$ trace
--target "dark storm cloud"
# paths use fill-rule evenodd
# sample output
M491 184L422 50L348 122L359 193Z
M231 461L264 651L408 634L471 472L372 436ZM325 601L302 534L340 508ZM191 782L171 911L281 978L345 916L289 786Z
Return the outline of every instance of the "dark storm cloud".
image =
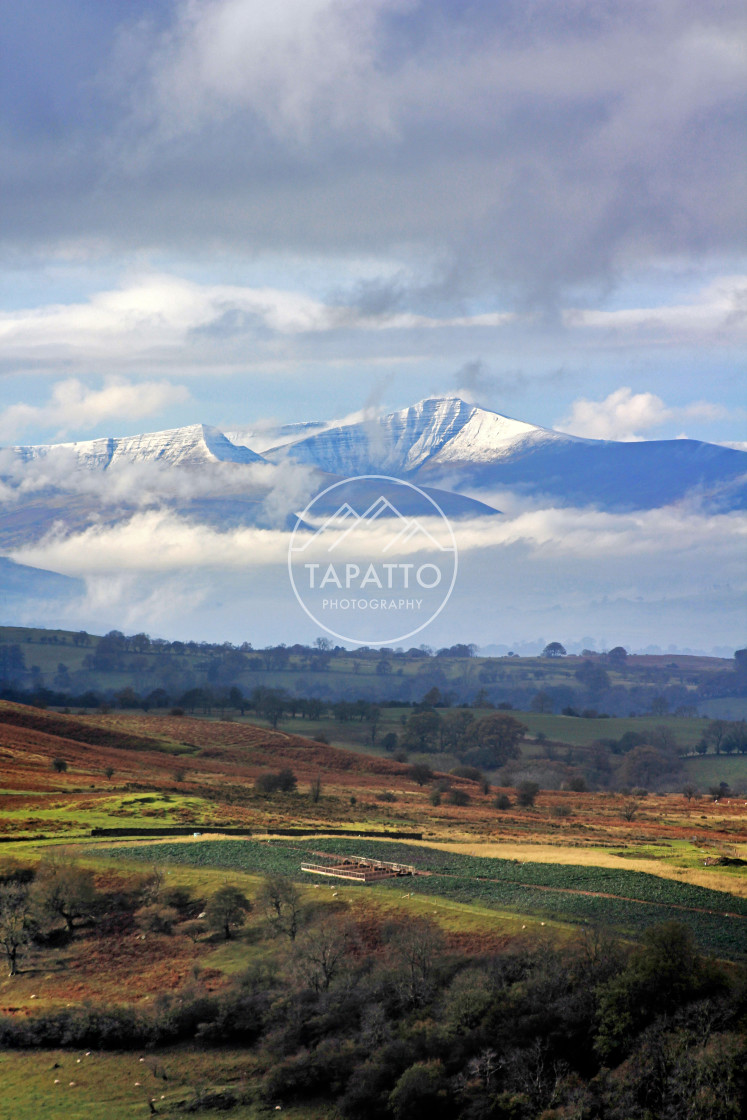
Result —
M167 4L111 3L47 2L13 9L4 29L16 65L7 73L2 174L7 252L36 245L105 240L119 251L141 249L387 255L410 262L419 299L432 270L447 297L498 291L521 307L547 307L574 285L612 285L622 271L668 259L733 255L744 234L743 58L740 50L742 5L733 0L708 5L680 0L657 4L620 0L594 6L580 0L463 4L410 0L284 0L269 7L241 0L180 0ZM360 291L360 303L373 313L408 303L407 283Z

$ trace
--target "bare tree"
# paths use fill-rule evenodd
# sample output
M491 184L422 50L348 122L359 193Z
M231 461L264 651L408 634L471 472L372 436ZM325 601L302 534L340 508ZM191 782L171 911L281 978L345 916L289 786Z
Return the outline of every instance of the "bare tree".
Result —
M63 858L50 857L40 864L30 892L31 903L36 912L51 919L60 918L64 920L69 933L73 934L76 920L89 918L95 909L96 895L93 880L93 872Z
M347 922L336 915L324 916L321 921L313 927L305 930L295 943L294 954L296 968L303 980L316 992L326 991L342 969L346 953L351 941L351 934Z
M630 800L623 806L623 815L626 821L632 821L635 817L640 806L638 801Z
M295 941L299 928L301 917L301 897L294 882L284 876L266 876L257 897L257 901L274 932L288 937L291 941Z
M4 950L8 966L8 975L12 977L18 974L18 957L29 941L30 902L28 888L24 885L12 881L0 884L0 947Z
M425 999L429 988L435 960L443 948L443 936L440 929L435 923L423 918L413 918L407 924L397 928L391 939L390 944L393 953L401 968L402 985L408 1001L416 1006Z

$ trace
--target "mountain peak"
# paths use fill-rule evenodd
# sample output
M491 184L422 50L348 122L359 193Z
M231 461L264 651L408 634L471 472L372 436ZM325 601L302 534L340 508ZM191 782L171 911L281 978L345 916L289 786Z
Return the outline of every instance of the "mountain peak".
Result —
M14 447L13 452L23 461L45 458L54 452L65 451L75 456L79 467L90 469L104 469L125 463L158 462L174 465L199 465L206 462L234 462L247 463L261 461L263 457L248 448L234 445L218 428L198 423L184 427L124 437L102 437L91 440L56 444Z

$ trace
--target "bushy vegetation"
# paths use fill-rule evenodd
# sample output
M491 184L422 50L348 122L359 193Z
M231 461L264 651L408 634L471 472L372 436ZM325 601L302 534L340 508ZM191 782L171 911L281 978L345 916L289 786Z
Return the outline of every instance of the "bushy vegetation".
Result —
M475 955L450 947L438 927L422 916L403 923L357 919L345 907L327 905L317 910L293 940L274 940L270 957L238 974L218 992L210 992L199 978L142 1009L124 1004L57 1009L24 1017L0 1016L0 1045L6 1049L60 1047L131 1051L179 1044L202 1048L237 1046L251 1052L251 1080L227 1094L204 1085L200 1099L218 1107L251 1102L272 1110L294 1108L311 1113L333 1106L344 1120L506 1120L558 1120L581 1116L611 1120L738 1120L746 1086L745 978L699 955L687 930L675 922L652 927L635 950L626 952L595 929L561 949L543 940L494 954Z

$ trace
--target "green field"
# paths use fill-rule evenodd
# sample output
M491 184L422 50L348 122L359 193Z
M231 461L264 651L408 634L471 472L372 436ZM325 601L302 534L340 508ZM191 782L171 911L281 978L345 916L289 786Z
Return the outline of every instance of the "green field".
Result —
M696 756L683 759L683 766L688 779L696 785L701 792L724 781L731 786L737 788L744 785L747 781L747 756L742 755L738 756L708 754L704 756Z
M254 1062L245 1050L201 1050L185 1046L158 1051L157 1057L151 1054L92 1052L81 1050L45 1050L28 1053L18 1052L0 1053L0 1116L5 1120L135 1120L150 1115L148 1102L152 1100L158 1113L170 1116L188 1115L195 1120L214 1120L225 1113L222 1109L198 1107L207 1086L213 1094L223 1092L251 1098L255 1096L248 1087L246 1077ZM231 1120L259 1120L275 1114L265 1106L247 1102L230 1109ZM308 1118L308 1111L285 1106L282 1115L293 1120ZM326 1115L321 1105L313 1114L321 1119Z
M534 863L470 856L401 843L359 840L317 839L312 842L220 840L154 844L98 849L96 857L238 871L252 874L283 874L308 883L299 866L304 859L316 860L320 844L325 852L352 854L410 864L428 873L426 877L403 880L386 880L364 889L375 893L393 891L421 896L438 898L557 921L609 926L628 936L637 936L650 926L663 921L678 920L690 926L700 947L722 957L737 958L747 954L747 901L730 894L633 871L597 867Z

